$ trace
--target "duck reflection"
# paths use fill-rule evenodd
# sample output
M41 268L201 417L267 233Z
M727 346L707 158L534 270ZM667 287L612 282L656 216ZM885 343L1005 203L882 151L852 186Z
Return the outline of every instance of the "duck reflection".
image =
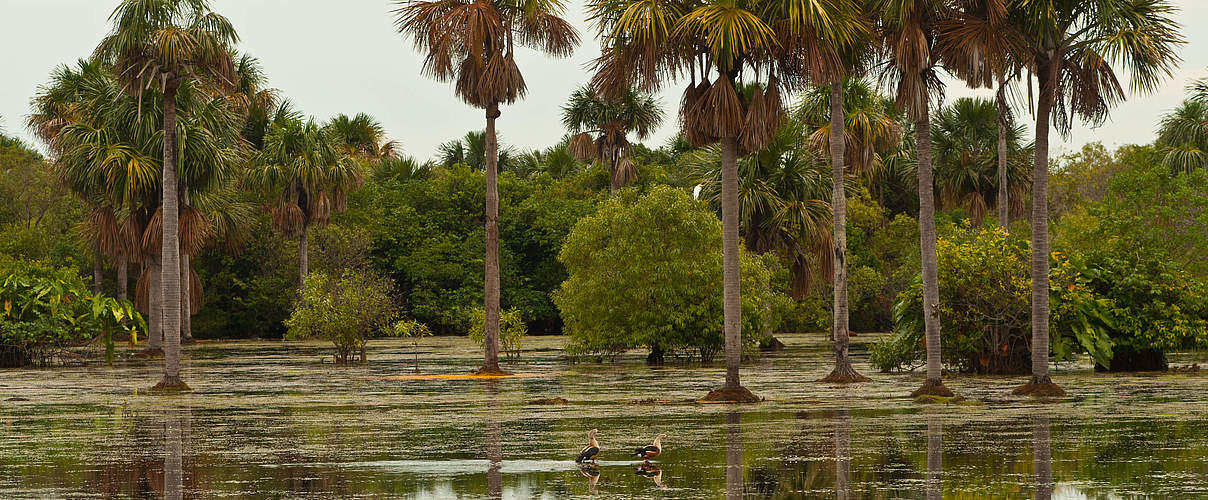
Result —
M651 479L656 487L662 489L667 487L663 482L662 477L663 473L660 467L654 464L644 463L636 469L635 474L644 477Z
M942 422L939 416L933 415L928 418L927 433L927 466L926 497L930 500L937 500L942 499L942 472L943 468L942 449Z
M1035 475L1035 498L1039 500L1048 500L1052 499L1053 487L1050 441L1050 422L1048 417L1040 414L1033 416L1033 455Z
M499 417L499 403L498 396L499 390L498 381L492 380L486 380L484 388L487 398L486 428L487 432L486 441L486 451L488 464L487 473L487 479L488 497L492 499L502 499L502 471L501 422Z
M740 423L741 423L740 412L731 412L726 414L725 418L727 430L726 467L726 500L738 500L744 497L744 481L743 452Z
M598 494L598 482L600 478L600 471L599 466L589 463L579 465L579 472L588 479L589 494Z
M847 500L850 496L850 409L844 408L836 411L834 436L836 459L836 498L840 500Z

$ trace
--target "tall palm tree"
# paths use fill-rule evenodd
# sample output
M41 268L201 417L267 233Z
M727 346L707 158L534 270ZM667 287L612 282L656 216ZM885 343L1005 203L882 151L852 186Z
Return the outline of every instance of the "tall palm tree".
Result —
M653 3L642 0L592 0L587 6L604 44L591 85L606 98L614 97L627 89L653 93L685 73L690 79L679 110L682 135L695 147L719 142L721 154L721 197L723 232L723 300L727 374L725 385L705 398L729 401L749 401L758 399L740 384L741 332L739 269L738 157L763 149L777 130L782 113L781 92L802 87L807 80L818 80L836 72L841 62L831 46L845 43L857 36L862 26L852 20L855 5L849 0L799 3L768 3L740 0L677 1ZM757 84L750 97L738 91L737 83Z
M312 119L304 122L300 113L290 110L290 105L288 101L281 104L263 140L263 147L253 155L252 164L246 174L246 180L259 191L270 196L270 210L273 227L284 235L297 238L299 245L299 287L304 286L309 270L308 236L310 227L327 225L332 213L344 210L347 204L347 194L361 185L367 175L364 165L341 150L336 138Z
M400 152L398 143L387 138L384 127L373 117L365 113L359 113L351 117L344 114L340 114L332 118L325 126L339 147L343 149L345 154L367 163L372 163L397 156Z
M1175 49L1184 42L1173 16L1177 9L1167 0L1021 0L1012 5L1011 21L1023 34L1038 86L1035 132L1035 150L1032 194L1032 379L1014 391L1018 395L1061 395L1065 392L1052 382L1049 372L1049 314L1048 161L1050 125L1055 125L1059 132L1068 133L1075 119L1098 123L1105 119L1111 107L1125 98L1125 90L1120 84L1113 65L1121 65L1128 71L1131 91L1152 92L1170 75L1179 60Z
M1000 106L994 101L978 98L959 98L935 113L932 138L936 184L939 190L942 208L962 207L976 226L980 226L985 215L994 206L1000 214L1007 210L1017 213L1022 209L1021 196L1028 189L1030 180L1029 147L1020 143L1025 130L1008 118L1004 121L999 115ZM1002 176L1006 176L1006 184L1002 185Z
M163 113L163 133L161 275L165 339L165 370L163 379L155 386L159 390L187 390L188 386L180 379L180 336L173 333L180 331L181 291L180 252L178 239L179 209L178 154L176 97L182 83L191 80L217 87L229 87L234 81L234 68L230 48L239 39L228 19L211 11L207 0L123 0L110 17L114 29L97 46L96 54L114 67L114 73L122 81L127 92L139 94L145 89L158 86L162 91Z
M878 197L883 197L886 186L895 174L887 158L898 150L905 133L900 114L894 107L893 101L877 93L876 89L867 81L859 78L845 78L843 86L845 161L865 182ZM826 151L829 146L831 126L830 114L831 94L829 85L809 89L803 94L794 111L795 115L806 125L810 141L820 151Z
M610 181L610 192L614 193L618 189L633 182L638 174L629 155L628 133L634 133L638 140L646 139L661 123L665 114L653 96L628 89L618 91L613 98L603 98L589 87L581 87L573 92L568 101L562 108L564 126L574 134L570 141L570 149L580 161L598 161L608 169Z
M486 178L484 296L485 322L485 359L481 374L502 373L498 365L500 300L500 286L498 216L498 147L496 133L496 121L500 115L500 105L513 103L526 93L526 84L514 57L516 44L556 57L568 57L579 42L578 32L561 15L565 7L561 0L530 1L510 0L400 0L396 12L396 25L399 32L413 40L415 48L424 53L423 72L438 80L455 82L455 93L466 103L485 110L485 174Z
M927 357L927 374L923 385L911 395L917 396L925 394L951 397L953 393L943 384L941 376L939 299L936 243L935 208L930 119L932 103L942 96L943 88L938 75L940 56L936 49L940 32L938 25L953 14L946 0L882 0L881 14L889 60L885 67L887 79L892 81L896 89L896 102L915 122L916 154L917 164L921 260Z

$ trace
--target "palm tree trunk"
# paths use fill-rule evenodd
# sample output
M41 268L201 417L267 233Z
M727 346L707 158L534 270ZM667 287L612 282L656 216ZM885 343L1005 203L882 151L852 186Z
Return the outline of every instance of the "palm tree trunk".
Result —
M846 252L846 201L844 185L845 179L845 119L843 105L843 83L841 77L836 77L831 84L831 101L830 120L831 124L830 147L833 189L831 202L833 211L833 240L834 246L833 267L834 288L832 334L836 359L835 367L831 374L821 380L825 382L846 383L871 380L856 372L851 364L849 356L849 313Z
M724 334L726 365L725 389L736 389L740 387L739 372L742 350L741 294L738 222L737 137L726 137L721 140L721 160L722 180L721 191L723 234L723 298Z
M997 156L998 174L998 192L996 202L999 225L1006 232L1009 228L1009 206L1007 178L1007 163L1008 157L1007 144L1008 110L1005 99L1005 84L1000 81L997 96L998 120Z
M1057 78L1060 71L1059 60L1055 53L1049 55L1048 65L1041 65L1036 69L1040 88L1036 112L1035 147L1033 178L1031 272L1032 377L1029 383L1016 389L1014 394L1021 395L1030 394L1059 396L1065 393L1051 381L1048 364L1049 346L1049 253L1047 195L1049 138L1050 118Z
M191 261L189 253L183 249L180 251L181 283L181 323L180 336L182 344L192 342L191 323ZM181 189L181 202L182 206L189 206L189 194L187 186Z
M178 83L170 82L164 87L164 101L163 136L164 144L162 178L162 212L161 283L163 300L164 364L164 377L155 387L160 390L175 391L188 388L180 379L180 335L181 294L180 249L178 235L179 213L177 163L176 105L175 100Z
M927 434L928 441L927 456L926 496L928 500L942 500L942 471L943 467L942 438L942 422L939 416L933 415L928 417Z
M308 224L303 224L300 230L299 239L299 288L303 288L308 274L309 266L308 243Z
M99 249L94 247L93 266L93 277L92 290L94 294L99 294L102 292L103 284L103 257Z
M492 103L486 110L485 149L485 180L486 184L485 217L485 268L484 272L485 348L484 364L479 373L488 374L501 372L498 362L499 346L500 297L500 272L498 256L499 239L498 226L498 208L499 204L497 171L498 167L498 148L495 123L500 114L497 103Z
M155 354L155 350L162 353L163 331L163 317L162 313L163 299L161 282L162 278L160 260L156 257L152 257L148 281L148 325L149 329L148 338L148 350Z
M933 180L929 113L925 108L916 121L918 188L920 203L919 221L920 227L921 269L924 297L925 332L927 356L927 374L923 385L911 395L916 397L923 394L950 397L954 394L944 386L941 377L941 329L939 313L938 269L935 215L934 184Z
M836 411L836 422L834 430L834 440L836 459L836 500L847 500L851 494L850 487L850 465L851 461L850 438L850 410L845 407Z
M116 275L117 283L117 298L121 300L126 300L128 297L128 260L124 255L118 258Z

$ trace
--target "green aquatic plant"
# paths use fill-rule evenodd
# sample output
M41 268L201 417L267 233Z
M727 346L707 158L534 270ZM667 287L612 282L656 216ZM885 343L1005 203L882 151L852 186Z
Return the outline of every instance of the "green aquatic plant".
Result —
M371 335L388 328L396 313L393 282L366 270L349 269L338 275L316 272L309 275L294 310L285 322L287 329L286 338L291 340L313 338L330 340L336 347L335 359L337 363L348 363L354 353L359 351L362 364L366 361L365 345Z

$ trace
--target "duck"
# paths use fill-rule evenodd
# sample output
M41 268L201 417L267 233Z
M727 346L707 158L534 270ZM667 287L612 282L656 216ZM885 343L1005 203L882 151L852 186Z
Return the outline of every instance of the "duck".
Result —
M637 449L633 456L642 458L647 461L660 455L662 450L661 439L666 438L667 434L660 434L653 440L652 444Z
M598 431L597 429L593 429L588 432L589 442L579 453L575 460L575 463L594 462L600 451L600 447L595 437Z

